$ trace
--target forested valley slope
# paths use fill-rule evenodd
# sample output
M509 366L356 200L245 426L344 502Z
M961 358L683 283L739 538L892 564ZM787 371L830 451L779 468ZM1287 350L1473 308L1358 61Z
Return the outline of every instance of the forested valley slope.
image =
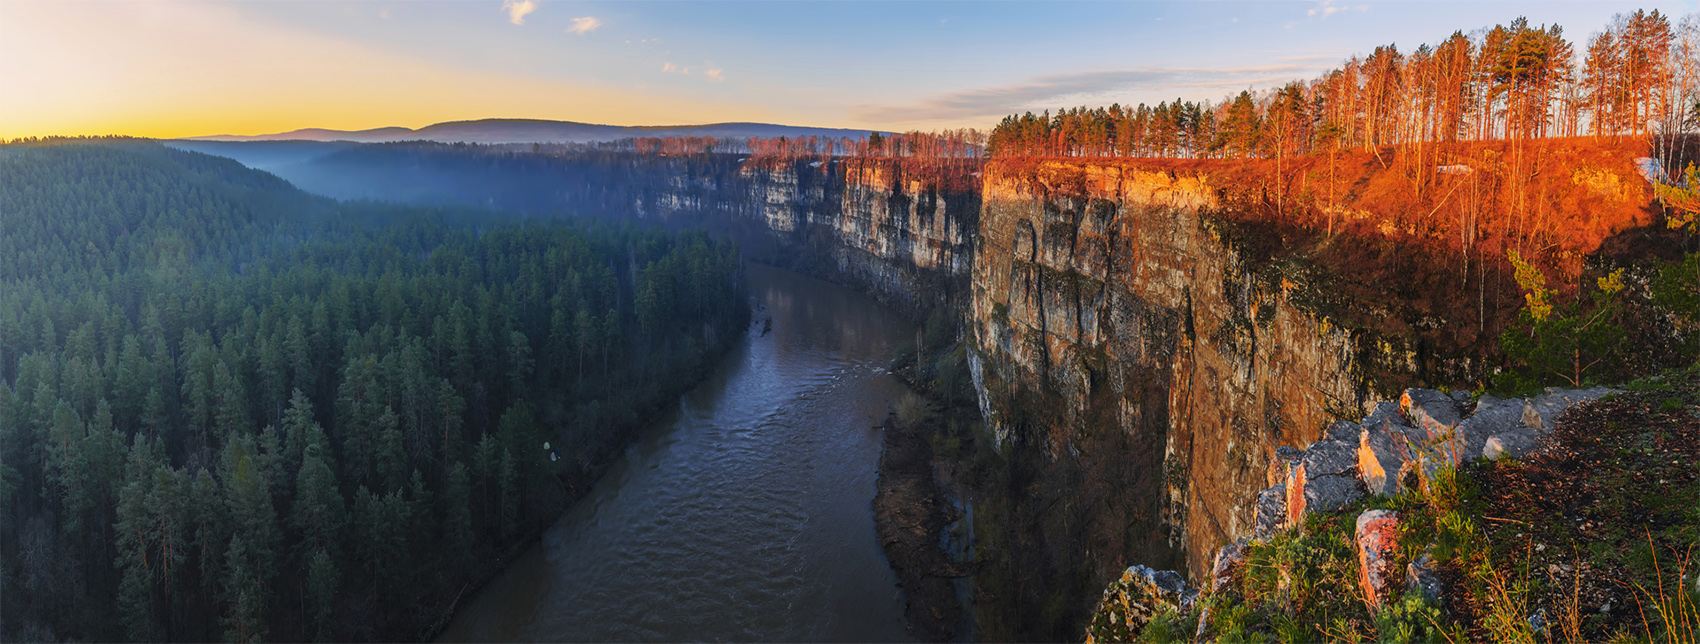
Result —
M493 212L334 202L224 159L133 140L46 140L0 146L0 568L0 636L10 640L409 640L429 636L458 597L552 520L624 446L629 435L692 384L745 330L749 316L737 247L699 235L575 223L527 221Z

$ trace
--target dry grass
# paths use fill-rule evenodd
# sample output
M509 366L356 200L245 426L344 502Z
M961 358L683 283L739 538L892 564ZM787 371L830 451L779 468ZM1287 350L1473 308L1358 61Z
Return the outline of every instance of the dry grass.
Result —
M1657 596L1639 583L1633 584L1637 591L1636 599L1648 641L1667 642L1673 644L1692 644L1696 641L1696 632L1700 627L1700 607L1696 607L1696 596L1700 594L1700 589L1690 590L1688 580L1695 544L1689 544L1676 563L1675 588L1668 590L1663 566L1658 563L1657 556L1658 548L1653 544L1651 533L1647 533L1648 544L1655 557L1654 567L1657 572L1656 588ZM1646 606L1649 602L1655 611L1652 619L1648 616ZM1662 637L1655 637L1653 630L1655 624L1661 628Z
M897 402L893 412L898 423L907 428L918 427L932 419L936 412L935 407L923 397L907 389Z

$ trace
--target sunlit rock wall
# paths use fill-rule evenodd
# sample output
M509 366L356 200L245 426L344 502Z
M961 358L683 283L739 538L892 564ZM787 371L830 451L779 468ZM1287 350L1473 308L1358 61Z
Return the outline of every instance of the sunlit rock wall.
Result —
M1182 550L1195 579L1207 570L1209 553L1223 542L1248 534L1254 523L1255 492L1273 482L1272 458L1277 445L1309 445L1336 414L1355 415L1368 395L1354 375L1355 345L1352 334L1289 303L1292 284L1243 258L1226 228L1208 214L1218 206L1216 191L1198 179L1115 167L1051 163L1014 169L992 165L986 172L978 252L971 283L972 333L978 354L973 365L990 431L1013 449L1044 450L1053 459L1081 458L1078 448L1095 432L1121 432L1157 447L1129 454L1145 472L1132 496L1161 516L1170 546Z

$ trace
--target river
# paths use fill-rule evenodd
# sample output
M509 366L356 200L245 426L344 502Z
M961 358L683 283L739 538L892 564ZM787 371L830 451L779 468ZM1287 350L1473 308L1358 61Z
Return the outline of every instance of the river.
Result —
M865 295L830 283L754 264L748 270L750 292L759 308L747 339L729 353L722 366L640 437L589 494L577 502L525 553L460 609L440 639L447 641L914 641L905 630L897 581L877 540L872 509L882 437L877 426L903 388L886 370L896 346L914 337L914 326ZM771 332L764 332L763 316L771 314Z

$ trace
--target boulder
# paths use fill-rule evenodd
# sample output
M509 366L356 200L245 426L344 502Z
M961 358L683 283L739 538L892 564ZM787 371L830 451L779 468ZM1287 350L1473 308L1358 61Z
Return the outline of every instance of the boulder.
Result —
M1369 413L1360 423L1363 427L1380 427L1390 422L1402 426L1410 425L1400 410L1399 403L1383 401L1374 404Z
M1399 521L1397 512L1385 510L1367 510L1356 518L1356 536L1355 540L1359 566L1359 582L1372 612L1378 611L1393 594L1391 585L1401 577L1394 563L1394 559L1397 555L1397 541Z
M1157 571L1142 565L1135 565L1126 569L1119 580L1111 583L1104 593L1099 605L1087 627L1086 638L1087 642L1110 641L1133 641L1152 617L1167 609L1183 612L1189 610L1198 593L1187 585L1179 574L1173 571Z
M1425 432L1431 441L1450 434L1463 417L1462 408L1453 398L1441 391L1428 389L1406 389L1400 400L1400 409L1416 428Z
M1305 511L1330 512L1337 510L1364 497L1365 491L1360 481L1355 476L1337 475L1329 475L1310 480L1305 490Z
M1546 433L1542 430L1527 428L1520 428L1500 433L1491 437L1486 441L1481 454L1483 458L1491 459L1506 458L1520 458L1535 450L1541 437Z
M1332 440L1346 442L1352 442L1357 440L1359 432L1361 428L1359 424L1346 421L1336 421L1328 426L1324 434L1324 440Z
M1431 553L1432 546L1407 565L1406 587L1408 591L1418 592L1431 604L1440 604L1442 596L1442 585L1436 570L1436 564Z
M1296 468L1286 485L1287 509L1288 521L1294 525L1302 525L1307 513L1333 511L1364 497L1364 490L1360 481L1348 471L1310 476L1311 465L1308 460Z
M1412 451L1405 435L1401 433L1392 434L1380 428L1363 427L1360 431L1357 455L1357 464L1360 478L1370 494L1386 496L1393 496L1401 493L1404 475L1412 469Z
M1286 481L1287 517L1292 524L1301 524L1306 512L1325 512L1332 511L1363 497L1363 490L1354 471L1357 464L1357 451L1354 443L1330 439L1315 443L1305 450L1303 458Z
M1314 443L1304 451L1302 462L1311 477L1345 474L1357 464L1356 450L1357 432L1353 431L1349 441L1329 439Z
M1478 400L1475 412L1458 424L1457 431L1462 444L1458 455L1464 460L1470 460L1482 455L1482 450L1488 438L1497 434L1524 427L1523 420L1524 401L1520 399L1502 399L1489 395L1484 395Z
M1255 521L1252 537L1259 540L1268 538L1283 529L1287 523L1286 484L1279 483L1259 493L1255 506Z
M1526 427L1543 430L1549 430L1553 428L1559 415L1571 405L1587 400L1597 399L1615 391L1605 387L1595 387L1587 389L1565 389L1548 387L1543 394L1527 400L1523 410L1523 423Z

